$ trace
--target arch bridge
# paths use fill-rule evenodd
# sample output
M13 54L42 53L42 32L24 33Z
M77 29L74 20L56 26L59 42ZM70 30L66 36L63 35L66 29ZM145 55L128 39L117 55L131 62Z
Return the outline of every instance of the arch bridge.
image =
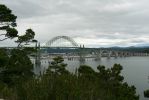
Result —
M57 36L53 38L47 42L46 42L45 46L48 47L69 47L78 48L79 47L77 43L70 37L66 36ZM57 46L58 44L59 46ZM62 43L63 43L63 44L62 45ZM59 44L60 44L61 45L59 45Z
M85 58L90 54L96 59L101 59L101 57L106 57L108 58L113 57L117 57L115 58L120 57L131 56L136 55L126 51L118 51L110 49L102 48L85 48L84 45L81 49L81 45L80 47L71 37L67 36L57 36L53 38L47 42L46 41L45 47L40 47L43 48L67 48L67 49L72 48L77 48L72 50L74 51L70 53L73 58L74 54L76 56L80 56L82 60L84 58ZM58 45L61 44L64 43L64 45ZM56 51L56 49L53 50ZM91 53L92 51L92 55ZM61 49L60 50L61 52Z

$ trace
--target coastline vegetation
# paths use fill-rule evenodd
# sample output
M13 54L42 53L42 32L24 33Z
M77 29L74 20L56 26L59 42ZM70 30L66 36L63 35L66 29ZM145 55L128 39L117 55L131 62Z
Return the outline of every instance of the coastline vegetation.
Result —
M74 74L69 72L64 68L68 65L63 63L63 61L64 61L62 57L56 57L51 64L44 75L37 77L32 77L28 76L26 76L31 78L27 79L24 75L22 78L19 74L17 78L12 77L8 78L7 77L8 83L1 81L0 97L5 99L12 100L139 100L139 96L137 95L136 94L136 89L134 86L130 86L125 82L123 82L124 78L125 77L121 76L122 66L118 64L114 64L112 68L108 69L105 68L105 66L100 66L100 64L97 68L98 71L96 72L89 66L85 65L81 65L78 69ZM25 71L23 64L21 68ZM15 80L13 81L11 83L11 80ZM29 74L27 73L27 75L31 75Z

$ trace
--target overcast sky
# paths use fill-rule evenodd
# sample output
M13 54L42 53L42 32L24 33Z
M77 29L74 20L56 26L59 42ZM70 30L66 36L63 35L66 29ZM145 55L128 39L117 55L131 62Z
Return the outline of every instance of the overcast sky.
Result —
M86 47L97 47L120 46L135 46L148 45L149 43L149 0L0 0L0 3L8 6L12 10L14 14L18 16L17 21L18 25L17 29L19 30L19 34L23 34L27 28L32 28L36 33L36 37L42 44L45 43L52 38L56 36L66 35L71 37L79 44L85 44ZM0 42L0 46L8 45L12 45L9 40L2 42Z

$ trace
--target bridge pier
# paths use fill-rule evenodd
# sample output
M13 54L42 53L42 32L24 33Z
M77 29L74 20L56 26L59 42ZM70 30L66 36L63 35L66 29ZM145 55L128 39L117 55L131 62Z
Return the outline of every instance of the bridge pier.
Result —
M102 51L101 50L97 50L95 51L94 52L95 60L101 60L102 55Z
M79 60L81 62L85 62L85 55L84 44L82 48L80 44L79 53L79 57L80 55Z
M107 59L110 59L111 57L112 51L109 51L107 57Z
M40 44L39 42L37 46L37 42L36 44L36 48L37 52L36 53L36 57L35 62L36 66L40 66L41 64L40 59L41 61L40 56L41 56L40 53Z
M119 54L118 56L118 52L115 52L115 58L118 58Z

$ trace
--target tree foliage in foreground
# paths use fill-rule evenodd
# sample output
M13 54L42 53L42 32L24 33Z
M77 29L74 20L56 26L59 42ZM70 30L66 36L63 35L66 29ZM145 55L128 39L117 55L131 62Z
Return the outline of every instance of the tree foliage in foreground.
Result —
M21 84L32 78L34 74L32 71L33 69L33 65L27 55L28 54L28 50L26 50L23 48L19 48L11 50L12 51L2 48L0 50L0 96L1 96L0 98L3 98L13 100L14 97L16 97L16 95L10 95L14 93L19 94L19 90L20 90ZM9 38L10 39L16 38L17 37L19 41L19 44L26 43L27 43L34 39L34 35L35 35L34 31L31 29L27 29L25 35L20 36L18 35L18 31L14 28L17 26L16 21L17 16L14 15L11 10L4 5L2 4L0 4L0 41L3 41ZM20 41L20 37L25 37L25 39L21 40ZM17 100L22 100L20 99L19 99Z
M93 70L90 66L85 65L81 65L75 74L73 74L69 72L65 69L66 65L66 63L64 66L63 59L60 57L56 57L58 58L54 58L54 60L44 75L37 78L32 79L16 87L16 90L12 90L8 88L5 88L5 91L1 92L6 95L7 95L7 97L3 96L5 98L13 100L139 100L139 96L137 95L136 94L136 89L134 86L130 86L125 82L123 82L124 78L121 74L122 68L122 66L118 64L113 65L113 67L111 68L106 69L105 66L100 66L100 64L97 68L97 72Z
M18 43L18 47L21 47L19 46L23 43L27 44L31 42L34 42L34 39L33 41L35 34L35 32L31 29L27 29L24 35L20 36L18 36L18 40L16 42Z
M1 62L3 66L1 66L0 78L0 82L4 83L8 86L13 87L19 83L17 82L23 82L27 80L33 76L35 74L31 71L33 70L33 65L30 60L25 51L24 53L24 50L14 49L13 49L10 54L12 56L8 56L4 50L3 52L3 56L0 56L0 57L4 58L2 59L3 61ZM1 51L0 55L2 53Z
M16 17L13 13L12 15L12 11L4 5L0 4L0 31L6 31L2 34L0 34L0 37L3 36L2 40L1 38L0 41L3 41L9 38L11 39L17 37L18 35L18 31L13 27L16 27L17 26L16 21L17 15Z
M0 4L0 30L1 32L0 37L0 41L3 41L7 39L12 39L17 37L18 38L16 42L18 43L18 47L20 47L22 43L28 44L30 42L35 42L33 41L35 34L35 32L31 29L27 29L24 35L19 36L18 33L18 32L15 28L17 25L16 21L17 17L18 16L15 16L9 8L6 8L8 7L2 4Z
M144 93L144 97L149 98L149 89L147 90L145 90Z

